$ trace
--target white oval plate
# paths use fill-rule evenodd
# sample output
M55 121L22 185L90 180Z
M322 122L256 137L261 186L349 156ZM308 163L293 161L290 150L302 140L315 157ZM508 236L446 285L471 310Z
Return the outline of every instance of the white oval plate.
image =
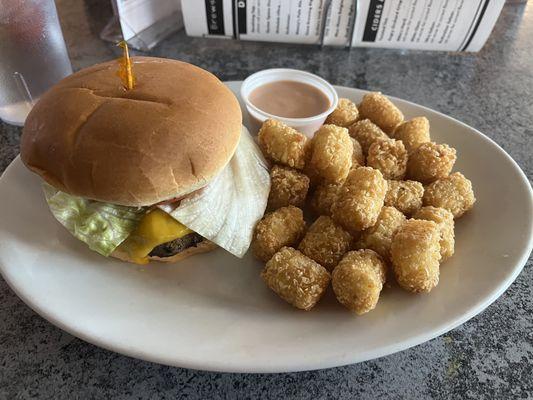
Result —
M477 199L474 209L457 222L456 255L442 266L440 284L428 295L412 295L398 289L385 289L376 310L364 316L356 318L338 304L330 291L313 311L305 312L293 309L268 290L259 278L260 264L249 255L240 260L220 250L193 257L174 265L159 264L137 266L103 258L75 239L55 221L44 200L39 179L26 170L18 157L8 168L0 180L0 265L3 276L19 297L39 314L57 326L93 344L134 357L169 365L207 370L245 372L277 372L307 370L344 365L387 355L427 341L461 324L481 311L500 296L520 272L532 248L533 203L530 185L516 163L495 143L479 132L456 120L421 106L397 99L396 103L408 118L423 115L430 119L433 140L448 143L458 150L458 160L455 168L472 180ZM358 101L365 92L356 89L337 87L339 95ZM239 92L240 82L228 82L235 94Z

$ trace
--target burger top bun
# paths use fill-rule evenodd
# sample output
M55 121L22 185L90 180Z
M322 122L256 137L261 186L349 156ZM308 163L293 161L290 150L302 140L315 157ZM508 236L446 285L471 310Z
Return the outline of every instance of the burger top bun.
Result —
M26 166L58 189L74 195L105 202L130 206L145 206L186 195L204 186L221 171L231 158L239 141L242 119L238 101L229 89L211 73L190 64L174 60L148 57L132 57L135 88L126 90L117 74L118 64L116 60L96 65L78 72L62 80L43 95L27 117L21 140L21 157Z

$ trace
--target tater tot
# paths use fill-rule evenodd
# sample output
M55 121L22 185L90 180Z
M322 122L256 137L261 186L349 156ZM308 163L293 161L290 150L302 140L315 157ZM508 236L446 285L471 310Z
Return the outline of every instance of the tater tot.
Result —
M325 292L330 282L330 274L324 267L312 260L293 248L289 247L282 247L268 262L260 275L270 289L280 296L281 298L297 308L305 310L309 310L313 308Z
M399 285L406 290L416 293L423 292L429 292L438 284L439 278L439 263L441 258L440 251L440 233L437 225L434 221L419 220L411 219L404 223L397 232L393 239L391 247L391 258L394 274Z
M351 137L351 140L353 145L352 164L352 168L355 168L359 166L365 166L365 156L363 152L363 150L360 144L355 138Z
M337 198L339 190L342 184L330 184L324 183L317 186L311 198L310 206L313 212L317 215L321 215L332 216L332 208Z
M347 127L354 123L359 118L359 112L356 105L351 101L345 98L341 98L338 100L338 104L336 108L326 119L325 124L331 124L343 127Z
M407 216L410 216L422 207L422 200L424 192L424 187L420 182L407 180L408 181L388 180L388 189L384 202L384 205L394 207L403 213Z
M428 142L420 145L409 157L407 165L407 178L419 181L426 184L445 177L449 175L453 167L456 160L456 150L446 144L437 144L432 142Z
M442 262L451 257L454 253L454 221L453 214L449 211L443 208L439 208L430 206L422 207L413 217L416 219L427 220L435 222L439 228L440 236L440 246L441 262Z
M359 106L359 111L361 118L367 118L380 127L384 132L389 134L393 132L398 125L403 122L404 117L401 111L385 96L379 92L372 92L364 96L362 101Z
M376 307L378 300L386 278L386 268L384 263L378 254L371 250L367 249L366 250L352 251L346 254L335 268L332 274L332 284L334 292L338 301L350 310L359 315L369 312Z
M396 139L401 140L404 144L407 151L410 154L422 144L430 141L430 128L428 119L425 117L416 117L397 126L392 136Z
M258 134L258 142L260 147L266 158L278 163L297 169L303 169L305 165L307 138L301 133L279 121L269 119L263 123Z
M309 168L315 171L323 181L334 183L345 181L352 164L353 146L347 129L333 125L323 125L315 134L312 141L312 154L309 163Z
M377 220L376 224L362 232L360 239L356 242L356 248L363 249L367 248L373 250L381 256L384 260L388 261L390 258L390 250L393 237L406 220L406 218L403 213L392 207L383 206Z
M367 166L380 170L386 179L391 179L400 180L404 178L406 172L408 157L407 152L402 141L391 139L385 140L378 140L371 145L368 152L367 160Z
M314 188L321 183L323 179L319 176L317 171L311 165L310 161L312 156L314 145L314 137L307 141L306 156L305 161L304 174L309 177L310 181L310 188Z
M456 219L461 217L464 213L472 208L476 200L472 187L472 182L459 172L455 172L447 177L436 181L427 186L424 193L423 200L424 205L444 208L450 211Z
M304 234L305 228L305 223L302 210L293 206L287 206L266 214L256 225L253 238L251 245L253 253L256 257L266 262L283 246L296 246Z
M297 249L307 256L320 264L330 271L336 266L344 254L350 249L352 242L352 236L339 225L334 222L329 216L320 216L309 228Z
M355 123L349 127L349 134L358 141L361 146L363 150L364 155L366 155L371 144L379 139L388 139L387 134L382 131L378 126L368 119L364 119Z
M268 209L272 210L291 205L302 208L309 188L309 178L305 175L291 168L275 165L270 172L271 180L271 188L268 200Z
M381 172L370 167L360 167L350 172L345 182L339 191L338 197L333 206L332 214L335 221L351 232L357 232L365 229L375 224L384 202L385 195L387 191L387 182L383 177Z

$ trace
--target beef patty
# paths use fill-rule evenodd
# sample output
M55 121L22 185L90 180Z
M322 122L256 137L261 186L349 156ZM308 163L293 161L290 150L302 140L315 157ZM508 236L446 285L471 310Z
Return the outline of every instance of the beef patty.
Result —
M149 256L154 256L163 258L173 256L191 247L195 247L205 239L202 236L194 232L169 242L164 243L155 247L149 254Z

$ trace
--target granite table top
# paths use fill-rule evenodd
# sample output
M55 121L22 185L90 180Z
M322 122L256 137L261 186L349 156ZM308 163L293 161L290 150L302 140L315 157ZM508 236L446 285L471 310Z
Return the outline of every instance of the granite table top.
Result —
M52 399L93 398L131 398L246 399L250 398L341 399L363 398L420 399L528 399L533 397L533 271L531 257L522 273L506 292L481 314L448 333L414 348L379 359L349 366L309 372L282 374L230 374L205 372L169 367L129 358L91 345L66 333L47 322L25 305L0 279L0 398L48 398ZM376 90L422 104L461 120L487 134L514 158L530 179L533 175L533 4L505 5L489 41L480 53L466 54L373 49L345 49L261 43L250 43L187 37L183 31L170 36L148 54L179 59L196 64L214 73L223 80L240 80L258 70L271 67L288 67L306 70L320 75L334 84ZM120 49L99 39L99 33L112 14L108 0L56 0L74 70L117 57ZM0 173L19 153L20 128L0 123Z

